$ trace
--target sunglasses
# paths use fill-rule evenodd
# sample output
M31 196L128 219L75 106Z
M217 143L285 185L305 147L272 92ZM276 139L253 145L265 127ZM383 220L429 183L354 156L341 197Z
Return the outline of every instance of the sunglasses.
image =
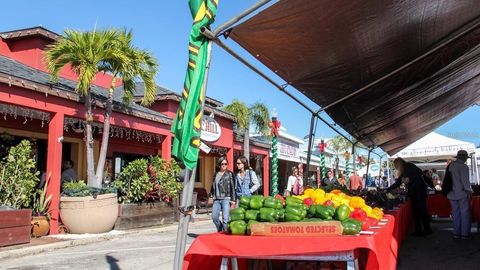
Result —
M238 162L235 164L240 165L244 163Z
M228 163L221 163L221 165L228 165Z

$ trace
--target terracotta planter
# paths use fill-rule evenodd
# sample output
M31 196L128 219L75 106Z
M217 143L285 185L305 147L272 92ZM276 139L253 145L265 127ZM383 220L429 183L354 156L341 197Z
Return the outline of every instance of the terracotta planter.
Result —
M31 233L33 237L39 237L47 235L50 229L49 221L48 221L47 217L43 216L33 216L31 222Z
M30 225L32 209L21 209L19 210L0 210L0 247L18 244L26 243L30 243Z
M62 222L68 229L70 233L80 234L83 233L103 233L112 230L118 215L118 210L117 195L112 193L110 194L97 195L95 199L93 196L77 197L60 197L60 217Z
M121 229L119 230L144 227L155 226L172 223L174 222L174 207L170 206L164 202L157 202L153 203L146 203L141 205L133 204L119 204L119 216L115 225L115 229Z

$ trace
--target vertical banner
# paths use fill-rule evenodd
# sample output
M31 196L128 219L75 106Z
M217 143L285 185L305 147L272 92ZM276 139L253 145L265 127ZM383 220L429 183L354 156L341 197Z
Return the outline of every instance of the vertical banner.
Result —
M203 27L208 28L213 23L217 9L218 4L218 0L189 0L189 5L192 16L194 20L189 37L189 60L180 103L171 130L174 135L174 139L172 149L172 155L176 157L184 163L187 168L191 170L196 166L199 154L201 125L201 120L203 113L203 100L205 97L204 81L208 55L208 39L199 31Z

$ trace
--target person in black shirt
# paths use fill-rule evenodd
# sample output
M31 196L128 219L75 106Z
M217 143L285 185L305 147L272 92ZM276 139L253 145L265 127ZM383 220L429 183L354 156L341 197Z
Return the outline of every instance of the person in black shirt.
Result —
M410 199L415 226L415 232L411 235L416 236L425 236L431 234L432 232L430 225L430 218L428 214L426 201L427 195L427 186L423 178L423 172L414 164L410 162L407 162L401 158L396 158L394 161L394 166L398 173L398 177L394 183L386 190L391 190L399 187L403 182L407 188L407 194Z

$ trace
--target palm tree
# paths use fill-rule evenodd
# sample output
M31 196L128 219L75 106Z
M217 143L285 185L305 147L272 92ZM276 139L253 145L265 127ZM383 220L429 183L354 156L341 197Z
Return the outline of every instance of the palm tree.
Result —
M101 187L103 176L104 166L108 145L110 126L110 117L113 105L113 95L117 79L121 79L123 83L124 97L123 102L128 103L133 97L134 87L136 79L142 79L145 84L145 94L141 105L147 105L153 102L156 92L154 79L158 65L152 54L146 51L135 48L132 44L132 33L128 31L112 30L105 30L86 32L67 30L63 37L47 48L45 57L48 69L54 81L58 80L61 69L68 65L78 76L78 81L75 90L84 97L86 124L87 180L89 186ZM95 75L100 72L109 73L112 77L107 99L105 103L105 110L102 140L98 163L95 174L94 168L92 124L93 120L91 96L91 85Z
M337 174L338 176L339 156L342 154L346 151L348 151L351 147L351 143L343 137L339 135L336 135L336 136L328 141L329 148L334 151L335 157L335 174Z
M260 102L255 103L249 107L244 103L238 100L234 99L231 104L224 107L225 111L229 112L235 116L236 120L237 129L243 134L244 140L244 156L249 158L250 154L249 147L249 142L250 138L249 133L252 127L259 133L264 135L268 134L269 130L269 124L270 118L269 111L266 105Z

